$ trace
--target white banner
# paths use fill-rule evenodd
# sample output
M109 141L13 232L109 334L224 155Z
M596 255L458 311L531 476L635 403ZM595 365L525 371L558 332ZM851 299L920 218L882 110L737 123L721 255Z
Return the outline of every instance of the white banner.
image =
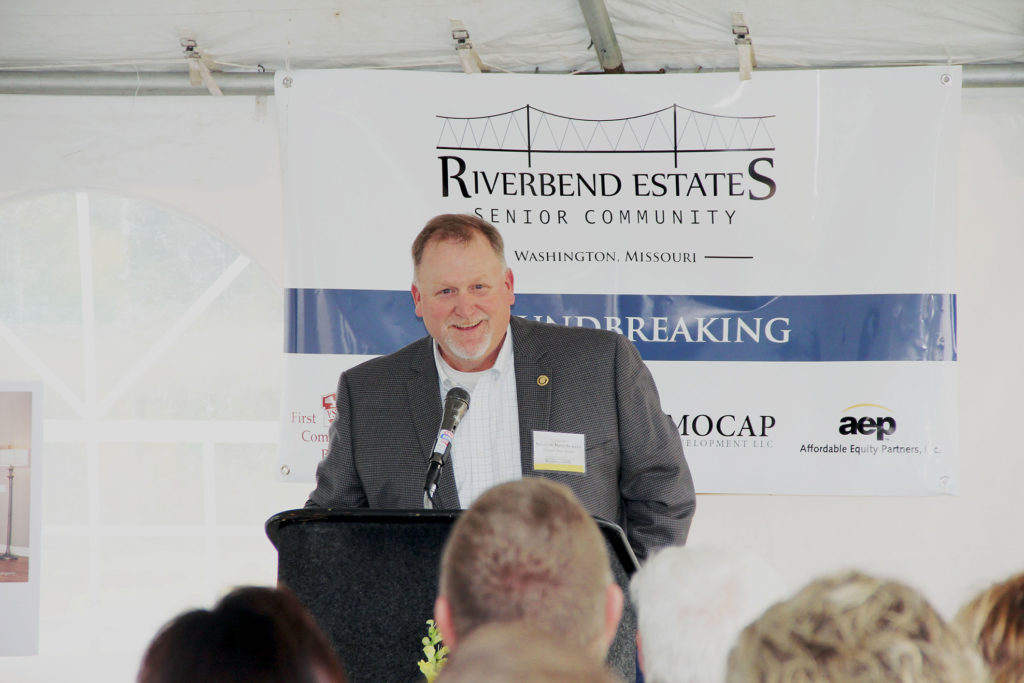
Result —
M958 491L954 209L955 152L959 121L960 71L955 67L910 68L758 73L744 83L733 74L592 77L446 74L387 71L301 71L279 76L276 95L280 115L288 227L288 331L280 465L286 478L309 481L324 454L338 373L371 356L396 350L426 333L412 308L410 242L428 218L442 212L476 213L502 230L518 293L513 315L619 331L633 341L653 371L666 413L676 420L698 492L917 495Z

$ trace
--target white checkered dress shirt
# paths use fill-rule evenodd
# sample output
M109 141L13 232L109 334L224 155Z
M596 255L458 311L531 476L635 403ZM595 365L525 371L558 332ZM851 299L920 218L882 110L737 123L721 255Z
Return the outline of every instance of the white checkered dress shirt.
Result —
M455 433L450 463L453 468L460 505L467 509L477 497L494 485L522 478L519 436L519 423L511 331L509 327L494 366L488 370L472 373L459 372L450 367L440 354L435 340L433 344L435 361L438 371L441 402L453 386L460 386L470 392L470 407Z

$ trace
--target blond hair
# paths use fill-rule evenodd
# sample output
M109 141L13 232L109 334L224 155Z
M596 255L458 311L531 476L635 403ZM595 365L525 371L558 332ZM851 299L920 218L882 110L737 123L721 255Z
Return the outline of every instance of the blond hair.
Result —
M899 582L883 580L856 571L816 579L788 600L773 606L743 631L729 657L727 679L728 683L974 683L988 680L982 661L955 629L946 623L919 592Z
M612 580L608 556L599 528L568 487L542 478L528 478L493 487L484 493L458 519L445 546L441 564L440 593L449 600L453 628L459 639L466 638L472 631L487 623L525 620L571 644L592 649L598 648L603 632L607 587Z
M971 643L975 645L990 668L994 683L1017 683L1024 680L1024 573L1020 573L981 592L971 601L962 607L955 618L954 623Z

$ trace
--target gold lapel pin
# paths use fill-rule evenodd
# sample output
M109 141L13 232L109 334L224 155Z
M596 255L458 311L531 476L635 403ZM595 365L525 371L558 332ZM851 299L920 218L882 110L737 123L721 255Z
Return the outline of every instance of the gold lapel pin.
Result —
M549 377L543 374L538 376L537 381L537 385L541 387L547 386L550 381Z

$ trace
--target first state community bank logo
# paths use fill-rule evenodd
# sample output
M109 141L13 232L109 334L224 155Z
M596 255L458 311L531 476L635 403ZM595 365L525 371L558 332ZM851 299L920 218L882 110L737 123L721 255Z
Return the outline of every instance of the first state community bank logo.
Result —
M321 396L321 405L324 411L326 422L329 425L333 423L337 416L336 393L326 394Z

